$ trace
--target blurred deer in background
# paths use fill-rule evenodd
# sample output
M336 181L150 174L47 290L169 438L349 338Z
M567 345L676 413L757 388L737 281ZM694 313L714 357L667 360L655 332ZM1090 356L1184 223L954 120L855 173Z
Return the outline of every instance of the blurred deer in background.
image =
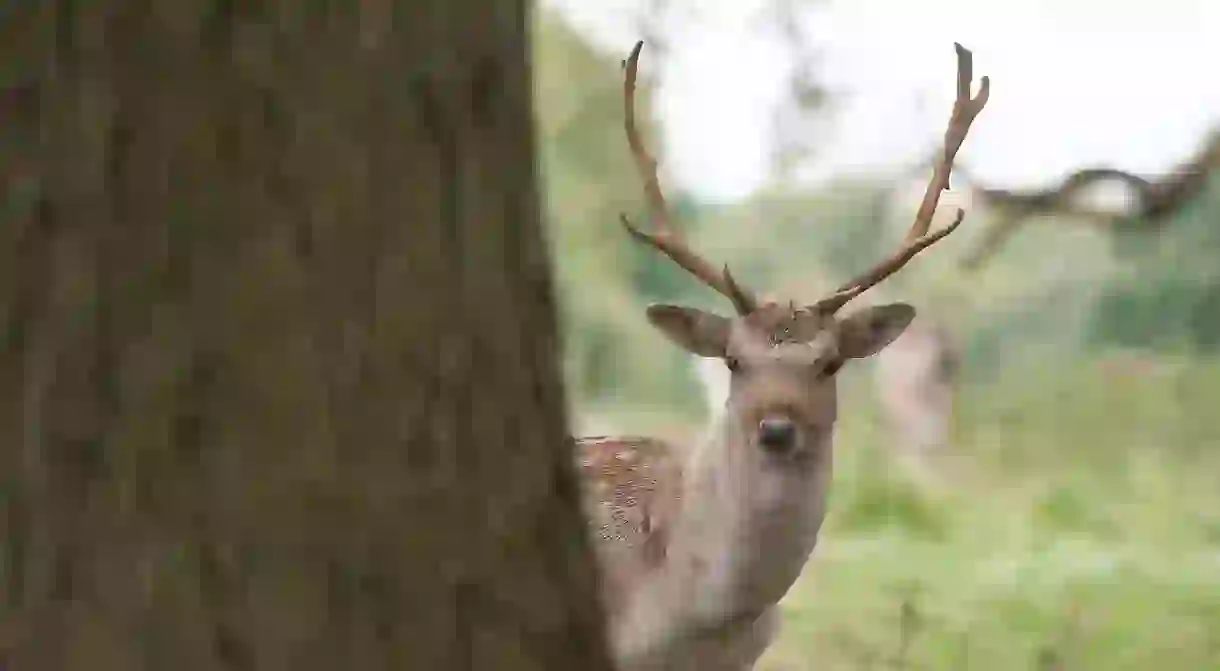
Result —
M800 574L815 545L823 519L831 472L833 431L837 412L836 374L850 360L872 356L894 341L913 320L916 310L902 302L870 307L841 318L836 315L847 303L903 267L912 258L958 228L965 213L959 209L951 226L928 232L941 192L947 188L952 162L973 121L987 102L989 86L986 76L973 98L971 53L957 44L957 95L944 140L944 151L905 239L892 255L812 304L761 302L724 268L719 270L689 247L671 221L652 158L635 128L634 95L641 41L625 63L624 97L626 138L642 181L656 232L646 234L623 216L622 225L633 239L651 246L732 302L736 315L730 318L678 305L651 305L646 312L649 322L677 346L726 368L729 374L727 401L704 443L685 451L648 437L583 438L577 441L587 513L595 535L614 656L623 671L662 670L737 671L750 670L772 639L778 624L777 604Z
M893 438L898 458L914 470L915 475L926 478L934 474L930 459L948 445L953 414L954 389L959 365L959 345L943 323L930 316L920 315L891 345L878 355L874 373L874 387L888 429Z

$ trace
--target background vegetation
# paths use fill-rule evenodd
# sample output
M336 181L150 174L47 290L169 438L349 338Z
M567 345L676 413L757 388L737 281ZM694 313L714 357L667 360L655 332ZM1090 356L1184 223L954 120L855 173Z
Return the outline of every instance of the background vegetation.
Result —
M966 347L953 453L942 464L949 487L918 486L891 462L863 365L848 373L830 525L802 582L789 594L783 638L765 661L765 669L971 668L992 669L1220 669L1220 342L1220 179L1212 178L1208 190L1158 232L1102 232L1044 218L1027 227L984 269L967 276L955 263L989 221L986 208L972 208L962 230L872 298L901 297L946 319ZM687 358L648 329L641 312L649 301L670 300L723 309L711 293L629 242L616 224L619 211L642 212L641 194L622 139L619 54L595 51L551 12L538 14L535 63L548 219L563 298L566 372L578 432L688 431L702 419L703 397ZM855 270L898 239L915 207L894 200L892 180L837 182L814 192L776 185L730 208L703 206L668 188L696 244L755 284L808 297Z

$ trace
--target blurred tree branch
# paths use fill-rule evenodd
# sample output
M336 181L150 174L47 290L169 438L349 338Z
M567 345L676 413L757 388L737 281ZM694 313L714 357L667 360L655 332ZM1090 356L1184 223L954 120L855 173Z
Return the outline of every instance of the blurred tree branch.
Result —
M1172 217L1201 192L1212 172L1220 167L1220 127L1209 132L1196 154L1163 176L1145 177L1111 167L1092 167L1073 172L1055 186L1040 190L1018 191L975 185L970 187L988 206L1000 211L997 220L983 235L982 239L961 261L963 268L969 270L978 269L1000 250L1030 219L1043 215L1062 215L1063 221L1107 229L1126 226L1152 231L1162 229ZM1080 203L1078 197L1091 187L1106 183L1120 183L1130 196L1128 211L1102 210Z

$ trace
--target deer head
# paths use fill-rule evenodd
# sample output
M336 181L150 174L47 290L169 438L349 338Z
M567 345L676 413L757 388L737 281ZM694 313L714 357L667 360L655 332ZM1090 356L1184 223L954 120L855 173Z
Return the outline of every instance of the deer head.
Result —
M761 304L752 292L737 282L726 265L720 271L690 248L672 222L657 178L656 163L643 143L635 123L634 98L639 56L643 42L637 43L625 65L624 96L626 137L643 184L655 230L645 233L623 215L620 221L631 237L658 250L695 277L729 299L736 314L729 317L679 305L651 305L646 318L670 340L694 355L723 360L732 374L725 418L741 428L748 443L762 452L780 458L803 454L823 444L836 414L835 375L848 360L869 357L893 342L913 320L916 310L903 302L866 308L840 319L836 313L854 298L899 270L920 252L952 233L965 217L961 209L950 226L929 234L929 229L941 191L948 188L952 162L972 122L985 105L989 92L989 78L982 77L979 93L971 98L972 66L970 52L957 44L957 97L945 136L943 151L906 239L891 256L812 303L767 301Z

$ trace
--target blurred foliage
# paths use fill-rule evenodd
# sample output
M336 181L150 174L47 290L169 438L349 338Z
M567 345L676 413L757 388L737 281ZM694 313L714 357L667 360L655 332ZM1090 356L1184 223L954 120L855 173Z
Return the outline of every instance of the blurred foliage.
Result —
M1114 346L1164 352L1215 349L1220 341L1220 276L1214 261L1220 246L1220 182L1161 230L1132 226L1104 232L1049 217L1026 229L980 273L965 274L956 263L974 237L989 224L987 210L971 210L963 229L860 301L910 300L957 330L965 347L966 375L983 382L1012 366L1048 358L1065 359ZM679 413L698 412L694 383L683 355L651 332L641 314L648 301L673 301L724 310L722 300L645 247L630 243L616 220L624 210L643 226L642 191L623 140L620 55L598 53L555 16L542 11L536 50L539 122L542 128L547 210L560 275L568 337L566 357L570 388L576 403L677 403ZM833 181L815 190L776 185L741 203L719 207L700 206L666 183L671 206L691 241L713 259L729 263L743 281L784 296L813 297L854 274L893 248L913 215L915 203L895 200L895 183L881 178ZM647 80L639 102L642 119L650 119ZM659 147L653 127L648 134L655 152Z
M682 355L665 345L646 323L643 312L648 301L679 300L694 282L677 270L656 262L656 253L630 242L619 222L620 213L627 213L637 225L648 226L641 186L624 139L621 59L627 55L599 53L553 13L538 12L534 44L536 103L541 141L541 168L546 189L545 212L555 255L564 321L568 325L565 359L570 394L576 403L616 403L619 395L643 405L683 397L681 390L691 385ZM646 141L656 150L655 130L651 120L650 69L644 64L637 96L637 112ZM673 188L668 190L671 205L679 219L688 218L690 207ZM697 411L700 407L692 401L687 410Z
M1101 297L1089 335L1090 343L1175 349L1187 346L1212 352L1220 346L1220 248L1220 180L1214 175L1203 197L1191 202L1164 230L1151 233L1136 227L1125 227L1114 236L1112 248L1115 255L1123 264L1121 274Z

